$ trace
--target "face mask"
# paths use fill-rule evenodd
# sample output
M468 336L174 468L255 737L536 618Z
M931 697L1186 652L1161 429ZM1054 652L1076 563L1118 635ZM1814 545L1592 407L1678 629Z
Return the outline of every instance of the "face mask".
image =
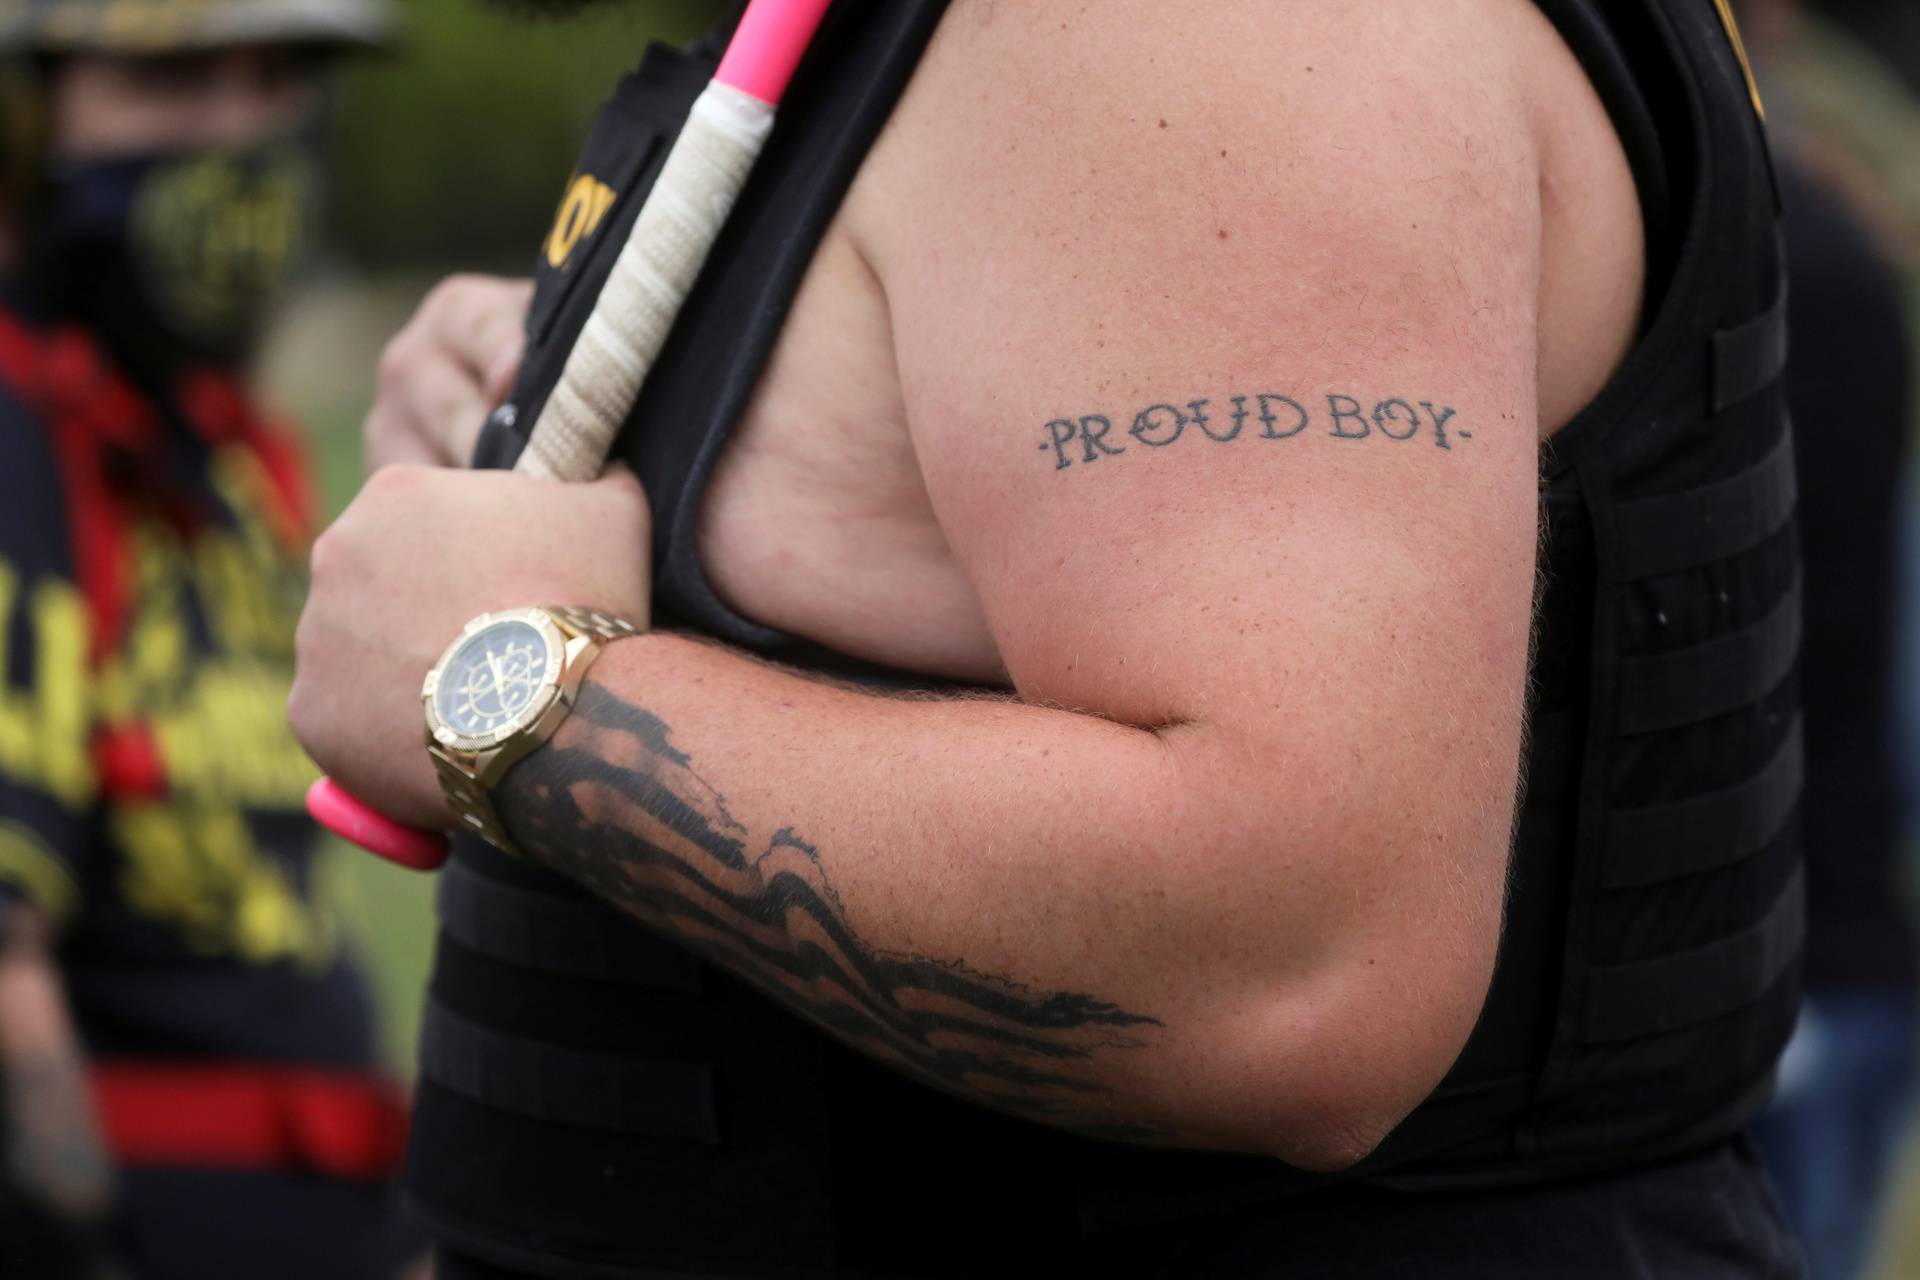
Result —
M293 143L242 151L200 151L106 159L55 166L36 217L29 260L47 297L60 311L86 323L120 355L147 372L164 374L192 361L239 365L251 351L266 311L297 262L312 217L314 173L305 151Z

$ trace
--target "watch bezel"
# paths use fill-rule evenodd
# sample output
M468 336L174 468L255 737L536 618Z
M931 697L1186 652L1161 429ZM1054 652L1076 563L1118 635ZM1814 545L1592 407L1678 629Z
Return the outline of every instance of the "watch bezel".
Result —
M492 750L536 725L560 696L567 640L548 611L536 606L486 612L469 621L442 653L423 682L422 697L428 731L433 740L449 750L476 753ZM436 698L441 673L460 648L480 632L497 625L516 622L529 625L539 633L546 645L546 664L534 694L525 706L496 728L480 735L463 734L446 723L439 712Z

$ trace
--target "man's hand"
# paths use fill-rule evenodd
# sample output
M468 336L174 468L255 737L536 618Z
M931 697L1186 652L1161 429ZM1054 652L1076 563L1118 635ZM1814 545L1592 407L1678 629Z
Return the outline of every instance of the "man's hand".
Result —
M524 320L532 291L532 282L474 275L451 276L431 290L406 326L389 342L381 357L377 398L364 426L364 451L368 472L393 464L465 467L485 419L510 391L524 350Z
M296 677L288 709L293 730L313 759L342 785L396 820L429 827L447 825L447 812L422 744L421 684L428 670L467 620L485 611L539 604L596 606L644 626L648 613L651 525L644 492L624 468L590 485L561 485L502 472L471 472L391 465L370 478L354 502L314 545L312 587L299 627Z

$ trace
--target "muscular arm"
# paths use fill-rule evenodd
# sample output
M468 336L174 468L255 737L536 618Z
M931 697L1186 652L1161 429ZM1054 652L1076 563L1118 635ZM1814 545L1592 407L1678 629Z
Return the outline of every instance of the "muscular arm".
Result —
M1112 1136L1153 1138L1170 1127L1138 1106L1118 1104L1106 1075L1125 1064L1094 1060L1164 1041L1171 998L1161 986L1083 969L1088 991L1051 990L1031 980L1052 967L1036 957L1101 948L1091 933L1131 933L1151 915L1172 926L1151 903L1124 902L1143 887L1126 865L1154 852L1136 838L1102 850L1090 846L1110 831L1059 831L1080 805L1047 803L1056 748L1083 768L1112 769L1116 792L1159 790L1168 758L1153 735L1078 715L986 701L934 702L889 699L822 685L695 641L656 635L609 650L557 740L511 772L498 797L503 817L529 853L754 981L834 1033L939 1087L1039 1119ZM933 914L923 932L895 928L905 915L947 894L995 917L954 924ZM876 874L893 909L849 911L833 875ZM1039 867L996 851L1045 847L1058 865ZM1124 989L1141 1003L1128 1008L1100 996L1096 988ZM1111 901L1097 923L1079 904L1087 896Z
M1342 1165L1368 1150L1437 1083L1472 1027L1492 969L1520 737L1533 549L1538 162L1494 43L1468 39L1476 4L1406 7L1388 30L1364 4L1283 13L1253 0L1182 12L1121 2L1071 17L1045 5L957 6L855 193L852 231L886 290L915 449L943 529L980 595L1018 701L889 700L812 683L714 647L657 635L614 646L558 739L510 774L501 797L509 825L534 853L767 989L858 1047L981 1102L1094 1133L1275 1154L1305 1166Z
M955 3L833 232L870 267L898 373L902 439L1014 693L1003 699L884 698L811 681L718 647L660 634L616 643L592 672L578 713L500 784L505 821L527 848L877 1057L981 1102L1084 1131L1341 1166L1379 1142L1443 1077L1479 1014L1493 967L1519 760L1536 530L1543 168L1506 21L1542 22L1523 0L1273 5L1270 0L1108 0L1067 13L1039 0ZM564 489L521 476L385 468L316 548L291 716L322 767L396 817L444 818L408 705L445 637L476 612L546 599L644 611L645 502L629 476ZM510 539L474 536L518 511Z

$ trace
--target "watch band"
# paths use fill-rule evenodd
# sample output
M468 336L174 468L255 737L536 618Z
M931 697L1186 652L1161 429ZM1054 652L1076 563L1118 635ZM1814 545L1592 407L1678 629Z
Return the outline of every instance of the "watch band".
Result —
M542 606L564 630L606 641L612 641L640 634L639 629L620 617L582 606Z
M516 856L520 853L500 821L489 790L475 776L473 758L448 751L429 735L427 747L442 789L459 830L478 836L497 848ZM583 606L540 606L566 635L590 638L603 643L639 635L641 630L618 616Z
M435 766L441 788L460 831L478 836L499 849L517 855L519 851L501 824L490 794L469 769L436 742L429 742L428 753Z

